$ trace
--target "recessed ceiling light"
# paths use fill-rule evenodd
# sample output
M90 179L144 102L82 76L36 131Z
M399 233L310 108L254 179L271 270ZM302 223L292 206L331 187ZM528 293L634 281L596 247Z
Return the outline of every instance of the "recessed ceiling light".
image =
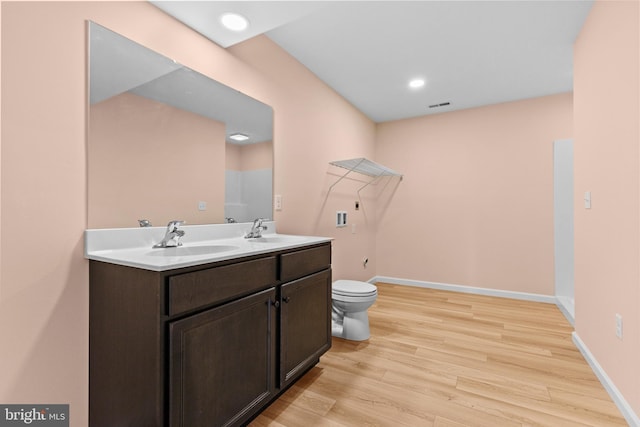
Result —
M249 138L250 137L246 135L241 133L230 134L229 138L235 141L242 142L247 141Z
M223 26L229 30L238 32L243 31L248 27L249 23L247 19L243 16L236 13L231 12L223 14L220 19Z
M423 87L426 83L426 81L424 79L420 78L416 78L409 81L409 87L413 89L417 89Z

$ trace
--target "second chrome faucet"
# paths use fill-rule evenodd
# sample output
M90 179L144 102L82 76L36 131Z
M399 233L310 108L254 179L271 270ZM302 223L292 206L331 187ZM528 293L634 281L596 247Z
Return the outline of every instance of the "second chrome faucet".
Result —
M184 221L178 220L173 220L168 223L165 235L161 242L154 245L153 248L160 248L175 247L182 246L182 242L180 242L180 238L184 236L185 231L178 228L185 223Z
M266 230L267 226L263 224L264 218L258 218L254 220L251 230L245 234L244 238L258 238L262 237L262 231Z

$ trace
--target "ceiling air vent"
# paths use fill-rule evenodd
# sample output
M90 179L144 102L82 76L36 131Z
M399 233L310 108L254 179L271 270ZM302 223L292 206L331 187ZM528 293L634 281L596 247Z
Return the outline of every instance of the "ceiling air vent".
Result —
M450 105L450 102L444 102L444 103L429 105L429 108L437 108L446 106Z

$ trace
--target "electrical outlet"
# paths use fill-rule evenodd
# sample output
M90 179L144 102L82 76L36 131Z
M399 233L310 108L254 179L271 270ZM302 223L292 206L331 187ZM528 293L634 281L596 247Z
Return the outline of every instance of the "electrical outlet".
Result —
M336 227L346 227L347 223L347 212L345 211L336 211Z
M616 336L620 339L624 338L623 337L623 322L622 317L621 315L616 313L615 317L616 323Z

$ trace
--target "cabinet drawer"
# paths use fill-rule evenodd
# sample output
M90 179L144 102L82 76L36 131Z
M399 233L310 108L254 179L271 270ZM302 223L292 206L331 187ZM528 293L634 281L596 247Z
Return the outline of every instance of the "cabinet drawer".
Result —
M277 279L276 258L274 256L200 271L169 277L169 315L174 315L195 309L199 307L226 301L241 296L275 285Z
M331 264L331 248L330 243L322 246L298 251L281 255L281 273L280 280L287 281L302 277L322 270L328 268Z

